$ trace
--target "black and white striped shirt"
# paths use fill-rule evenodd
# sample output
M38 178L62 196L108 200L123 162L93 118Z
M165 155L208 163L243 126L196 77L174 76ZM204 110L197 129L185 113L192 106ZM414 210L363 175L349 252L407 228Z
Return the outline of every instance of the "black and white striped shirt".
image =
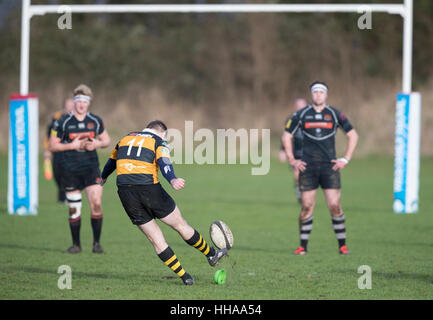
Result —
M321 112L316 112L312 105L309 105L304 108L294 113L287 123L285 130L293 135L300 129L304 136L302 149L303 151L302 160L306 162L329 162L336 158L335 141L335 136L339 126L344 132L348 132L353 129L352 125L344 114L338 110L328 105L323 108Z

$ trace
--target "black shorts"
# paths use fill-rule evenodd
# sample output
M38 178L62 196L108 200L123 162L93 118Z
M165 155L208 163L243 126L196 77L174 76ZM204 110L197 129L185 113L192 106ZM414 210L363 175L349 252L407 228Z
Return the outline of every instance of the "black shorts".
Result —
M62 169L60 176L61 183L62 189L66 192L77 190L82 190L91 185L99 184L101 180L101 174L99 168L92 169L88 169L78 172L69 172Z
M299 179L299 185L301 191L308 191L317 189L320 185L322 189L341 189L340 175L340 171L334 171L332 168L334 164L330 162L323 162L321 163L307 163L306 169L302 172L300 172Z
M175 202L167 192L162 187L158 182L157 184L147 185L118 186L118 194L124 208L130 219L133 224L138 225L144 224L156 218L161 219L173 212L176 206Z

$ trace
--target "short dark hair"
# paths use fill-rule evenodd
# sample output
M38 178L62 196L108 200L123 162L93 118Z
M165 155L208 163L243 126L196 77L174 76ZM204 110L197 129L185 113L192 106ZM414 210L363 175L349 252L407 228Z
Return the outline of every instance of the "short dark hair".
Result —
M311 89L314 85L319 84L326 86L326 88L330 89L329 88L328 86L325 82L316 80L315 82L314 80L314 82L310 84L309 88Z
M159 130L162 131L167 131L167 126L160 120L153 120L147 124L146 128Z

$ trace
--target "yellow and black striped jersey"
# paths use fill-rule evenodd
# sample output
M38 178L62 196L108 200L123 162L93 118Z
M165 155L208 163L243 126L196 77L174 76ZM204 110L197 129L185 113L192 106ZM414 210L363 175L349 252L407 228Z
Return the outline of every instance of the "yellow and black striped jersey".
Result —
M161 158L166 158L165 161L169 163L170 151L167 143L149 128L139 132L132 132L121 139L111 153L110 158L116 161L117 181L117 185L142 185L155 184L159 183L158 176L159 165L157 161Z

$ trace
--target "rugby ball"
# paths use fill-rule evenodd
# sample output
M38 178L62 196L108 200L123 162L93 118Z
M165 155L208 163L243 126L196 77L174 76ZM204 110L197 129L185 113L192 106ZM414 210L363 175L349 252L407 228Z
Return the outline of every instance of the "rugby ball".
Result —
M230 229L224 222L220 221L214 221L210 226L210 237L215 246L219 249L227 248L227 250L231 249L232 248L234 239L233 240L233 235Z

